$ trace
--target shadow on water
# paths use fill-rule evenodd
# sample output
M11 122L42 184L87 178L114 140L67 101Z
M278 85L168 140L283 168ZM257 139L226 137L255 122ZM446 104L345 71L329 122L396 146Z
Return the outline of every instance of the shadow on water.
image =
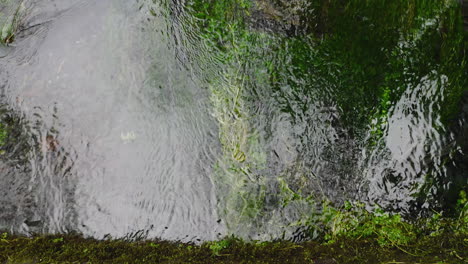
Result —
M6 194L0 209L0 227L23 233L34 232L58 233L75 231L99 238L110 236L135 239L157 237L190 241L214 239L227 234L256 239L289 238L300 240L308 237L323 200L330 200L338 206L347 200L358 200L412 217L424 216L434 210L450 212L461 190L467 189L468 111L466 41L460 5L449 1L376 1L373 6L362 0L346 3L337 0L321 1L246 0L224 1L109 1L35 1L25 2L12 44L0 46L0 78L6 117L17 123L21 135L8 152L11 157L2 158L2 189ZM20 1L5 1L0 12L11 14Z

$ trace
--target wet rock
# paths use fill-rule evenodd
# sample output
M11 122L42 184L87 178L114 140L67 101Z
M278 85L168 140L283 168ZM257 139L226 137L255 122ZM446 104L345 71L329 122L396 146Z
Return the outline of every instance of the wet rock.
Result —
M327 12L329 1L323 1L313 6L311 1L303 0L256 0L251 17L252 24L254 28L260 28L267 31L279 32L284 33L289 36L295 36L312 33L317 35L321 35L325 33L325 25L327 21Z
M276 33L281 32L287 33L295 30L301 23L301 17L300 13L306 8L303 0L287 1L256 0L251 17L251 22L253 27Z

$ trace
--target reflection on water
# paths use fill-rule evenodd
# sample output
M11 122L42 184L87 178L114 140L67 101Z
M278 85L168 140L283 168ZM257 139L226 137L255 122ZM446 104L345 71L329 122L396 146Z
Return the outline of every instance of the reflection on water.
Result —
M229 233L259 239L284 237L302 239L307 229L304 225L316 211L315 201L327 199L339 204L346 200L359 200L413 216L448 207L467 184L467 96L466 39L460 30L461 20L456 20L457 7L441 3L412 6L399 1L372 6L356 3L343 8L338 1L296 2L258 0L244 6L236 2L166 1L83 0L51 1L24 1L25 10L13 44L0 47L0 80L3 120L13 120L17 141L4 147L7 155L0 157L1 178L0 229L24 232L77 232L96 237L158 237L191 241L213 239ZM2 2L1 13L10 14L21 1Z

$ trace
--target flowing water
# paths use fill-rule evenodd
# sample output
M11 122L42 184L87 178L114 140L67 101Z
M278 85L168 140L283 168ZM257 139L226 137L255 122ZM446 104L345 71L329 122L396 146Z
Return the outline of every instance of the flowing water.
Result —
M210 169L216 149L216 125L210 117L206 92L195 83L192 74L176 59L173 40L165 32L167 26L162 18L150 17L138 9L138 5L124 1L61 1L57 4L50 1L31 3L32 14L28 14L28 24L44 23L32 32L17 40L8 57L2 60L2 81L6 100L21 112L30 125L32 151L28 152L25 171L20 174L13 170L2 178L5 195L2 202L2 224L14 230L49 232L63 232L75 230L98 238L108 234L118 237L144 230L149 237L159 236L176 239L189 235L191 240L196 238L211 239L217 233ZM56 150L52 151L49 146L48 137L57 142ZM20 181L17 188L7 188L10 182Z
M3 22L16 13L21 18L14 41L7 46L0 46L0 78L2 118L15 123L14 143L7 144L0 158L0 228L22 233L62 233L75 231L93 237L161 238L187 241L212 240L230 234L259 239L302 236L302 224L316 209L312 201L327 199L339 204L346 200L358 200L412 217L423 215L433 209L447 209L468 182L468 124L466 37L456 16L458 8L455 3L419 8L411 23L388 19L380 5L353 13L353 6L345 10L351 14L335 21L322 12L317 15L307 1L298 1L296 8L281 1L274 6L267 1L253 1L248 17L221 5L206 9L197 1L59 0L4 1L0 1ZM332 21L325 25L304 21L304 17ZM390 10L396 18L399 10Z

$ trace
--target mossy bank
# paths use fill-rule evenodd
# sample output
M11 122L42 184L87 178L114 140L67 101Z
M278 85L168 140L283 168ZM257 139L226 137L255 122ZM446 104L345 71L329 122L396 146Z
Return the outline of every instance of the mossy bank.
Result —
M4 233L0 243L0 263L7 263L323 263L467 263L468 257L468 236L441 235L434 237L428 236L419 238L414 245L407 246L405 250L397 247L381 247L376 240L355 239L351 240L344 239L331 244L321 244L317 242L308 242L297 244L282 241L276 242L257 242L247 243L233 238L199 245L161 241L129 242L118 240L110 240L100 241L75 235L56 236L35 236L31 238L11 236Z
M459 215L455 217L445 217L435 213L433 217L412 222L405 221L397 214L391 214L378 210L370 213L358 204L347 203L344 208L336 209L325 203L322 222L317 223L315 230L321 229L320 235L316 240L297 243L281 240L268 242L254 241L248 242L232 237L217 241L205 242L201 244L174 242L158 240L136 241L115 240L111 239L97 240L83 237L75 234L61 235L35 235L28 237L11 235L5 232L0 237L0 263L319 263L323 264L342 263L468 263L468 204L466 200L466 194L462 193L459 202Z

